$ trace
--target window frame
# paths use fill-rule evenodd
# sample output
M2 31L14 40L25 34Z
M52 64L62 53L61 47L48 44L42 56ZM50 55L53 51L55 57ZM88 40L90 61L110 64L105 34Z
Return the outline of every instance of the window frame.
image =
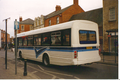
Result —
M17 44L19 45L17 46L23 46L23 40L21 36L19 39L18 37L18 42L20 41L21 38L22 40L22 45L20 45L20 43Z
M28 36L25 36L25 37L27 40L27 45L24 45L24 39L22 37L22 45L24 46L28 46Z
M59 24L59 17L57 17L56 20L56 24Z
M33 35L29 35L32 36L32 45L29 45L29 36L27 36L27 46L33 46L34 42L33 44L34 37L33 39L34 36Z
M51 26L51 20L49 20L49 26Z
M80 35L80 31L88 31L95 32L95 41L96 39L95 43L81 43L80 37L79 35L79 42L81 44L96 44L97 42L97 36L96 31L88 30L79 30L79 34Z
M21 25L21 31L24 31L24 25Z
M116 19L116 11L115 7L111 7L113 8L109 8L109 21L115 21Z
M66 30L62 30L62 33L61 31L62 34L61 34L62 38L61 42L62 40L62 46L71 46L71 29L64 29ZM64 32L63 31L64 31L67 30L69 31L69 45L64 45L63 42L63 37L64 33L63 35Z
M32 35L29 36L33 36L33 45L30 46L71 46L71 29L63 29L65 30L61 30L49 32L38 34ZM51 33L55 33L53 32L61 32L61 36L60 34L61 40L61 44L59 45L53 45L51 44ZM69 44L68 45L64 44L62 43L64 43L63 40L64 32L66 32L66 30L69 31ZM40 35L41 37L41 45L36 45L34 44L35 36L36 35ZM48 35L48 36L50 39L49 40L49 44L45 44L47 45L43 44L43 42L44 34ZM21 36L20 39L22 39L22 45L20 45L25 47L28 46L29 48L28 43L28 36L25 36L26 39L27 37L27 45L24 45L24 40ZM65 33L65 35L66 35L66 34Z
M33 36L33 45L36 46L42 46L42 34L38 34L34 35ZM35 42L35 37L36 35L40 35L40 36L36 38L41 38L41 40L40 45L35 45L34 40Z
M48 33L42 33L41 45L43 46L51 46L51 34L50 36L51 32L46 32ZM44 35L48 34L47 35L49 36L46 36L50 38L49 44L47 44L45 45L43 42Z
M54 32L51 32L51 34L54 33L60 32L60 37L61 37L60 41L61 41L61 44L60 45L57 45L55 44L55 45L53 45L51 44L51 46L61 46L62 45L62 36L61 35L62 35L62 31L54 31ZM51 43L52 43L52 40L51 40ZM51 35L51 37L53 36ZM52 39L52 38L51 38Z

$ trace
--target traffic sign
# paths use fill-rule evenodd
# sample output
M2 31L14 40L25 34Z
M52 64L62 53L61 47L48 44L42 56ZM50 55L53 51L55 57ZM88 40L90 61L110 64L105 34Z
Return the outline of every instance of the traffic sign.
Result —
M14 29L17 30L19 29L19 23L16 19L14 22Z

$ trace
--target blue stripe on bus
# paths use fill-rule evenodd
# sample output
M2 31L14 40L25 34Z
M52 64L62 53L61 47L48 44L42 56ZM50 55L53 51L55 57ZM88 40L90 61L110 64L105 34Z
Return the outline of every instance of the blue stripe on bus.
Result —
M46 51L55 51L68 52L72 52L76 51L80 52L87 51L92 51L99 50L97 48L95 49L88 49L76 50L65 50L53 49L49 49Z
M64 51L71 51L69 52L77 50L78 51L82 51L83 50L84 51L89 50L91 49L86 49L86 47L76 47L74 48L70 47L72 48L60 47L45 47L48 48L47 50L57 51L55 50L59 51L63 50ZM43 47L20 47L17 49L24 49L33 50L37 49L36 50L42 49L40 48L45 48ZM92 50L96 49L94 50L98 49L96 47L92 47L91 51ZM34 48L35 48L36 49L34 49Z
M36 57L37 59L39 55L40 55L45 51L54 51L67 52L73 52L75 51L80 52L88 51L92 51L99 50L95 47L92 47L92 49L86 49L86 47L82 47L70 48L66 48L56 47L58 48L54 47L49 47L51 48L47 47L21 47L17 49L25 49L30 50L34 50L36 55Z

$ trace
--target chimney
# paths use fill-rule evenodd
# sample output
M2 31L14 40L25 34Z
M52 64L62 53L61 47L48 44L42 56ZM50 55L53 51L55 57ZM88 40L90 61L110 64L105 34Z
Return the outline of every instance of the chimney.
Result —
M20 23L22 21L22 17L20 17L19 20Z
M78 5L78 0L73 0L74 4L74 5Z
M57 5L56 6L56 11L57 11L61 10L61 6Z

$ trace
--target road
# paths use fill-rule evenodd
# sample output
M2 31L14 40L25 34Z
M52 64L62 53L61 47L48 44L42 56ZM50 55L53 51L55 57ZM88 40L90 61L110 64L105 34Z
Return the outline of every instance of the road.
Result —
M118 79L118 66L110 65L102 64L98 63L94 63L90 65L73 66L61 66L51 65L48 67L44 66L42 63L34 61L28 60L27 61L27 70L28 74L31 73L37 76L38 79ZM9 50L8 53L8 58L11 63L14 63L15 58L14 53ZM18 66L24 68L24 60L18 59ZM1 50L0 53L0 57L4 57L5 55L5 54L4 50Z

